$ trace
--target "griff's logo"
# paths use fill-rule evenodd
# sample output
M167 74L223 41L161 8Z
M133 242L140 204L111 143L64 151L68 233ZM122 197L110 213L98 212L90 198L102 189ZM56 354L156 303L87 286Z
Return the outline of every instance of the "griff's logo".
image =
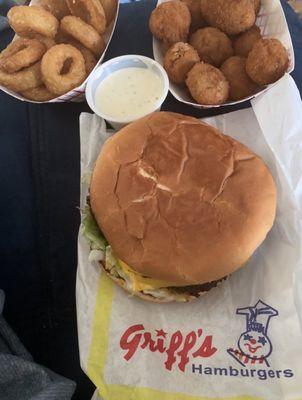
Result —
M125 353L124 358L127 362L132 358L139 349L153 353L160 353L163 357L164 367L170 372L175 364L181 372L185 372L186 367L191 359L212 357L216 353L217 349L213 344L212 335L204 335L203 330L200 328L195 331L191 331L185 334L179 330L170 334L162 329L158 329L154 332L150 332L145 329L144 325L140 324L130 326L122 335L120 341L120 347Z
M269 323L271 318L278 315L278 311L263 302L260 299L254 306L236 309L236 314L245 316L246 327L244 332L240 335L236 348L229 348L227 351L238 363L245 367L248 364L262 364L264 363L269 367L268 357L270 356L273 350L273 346L268 334Z

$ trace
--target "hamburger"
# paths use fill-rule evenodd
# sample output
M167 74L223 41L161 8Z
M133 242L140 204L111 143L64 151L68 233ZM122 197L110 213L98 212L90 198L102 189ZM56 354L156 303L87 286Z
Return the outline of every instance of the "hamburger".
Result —
M156 112L125 127L105 143L96 162L91 181L89 199L84 218L84 233L90 240L92 249L108 276L127 291L146 300L161 302L178 301L186 302L198 297L220 284L227 277L245 264L263 241L273 225L276 209L276 189L272 175L262 159L241 143L221 133L213 127L194 118L174 113Z

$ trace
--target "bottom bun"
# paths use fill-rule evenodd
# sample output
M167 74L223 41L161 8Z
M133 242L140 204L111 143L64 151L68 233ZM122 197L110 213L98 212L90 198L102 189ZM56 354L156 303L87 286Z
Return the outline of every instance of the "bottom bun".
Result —
M202 296L212 289L221 285L227 278L224 278L220 280L206 283L198 285L194 285L181 287L170 287L158 289L151 291L146 292L144 291L133 291L127 287L127 283L123 277L119 276L119 277L112 275L106 267L105 262L100 262L103 269L106 273L109 278L126 291L133 296L136 296L142 299L147 301L159 303L178 302L190 302Z

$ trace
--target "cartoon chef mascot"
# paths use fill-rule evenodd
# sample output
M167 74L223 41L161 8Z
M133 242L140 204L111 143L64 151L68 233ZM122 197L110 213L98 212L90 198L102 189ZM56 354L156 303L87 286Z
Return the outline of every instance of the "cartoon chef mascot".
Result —
M265 362L268 367L269 365L267 360L273 349L271 341L268 336L268 331L269 323L271 318L278 315L278 311L259 300L254 307L239 308L236 312L237 314L246 316L246 329L244 333L242 333L237 343L239 351L230 349L228 352L242 365L247 364L250 360L253 364L257 361L261 363Z

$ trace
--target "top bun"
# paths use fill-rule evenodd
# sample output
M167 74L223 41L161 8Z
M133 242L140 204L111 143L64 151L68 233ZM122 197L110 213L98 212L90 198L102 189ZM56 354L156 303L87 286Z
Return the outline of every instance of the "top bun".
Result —
M106 142L97 160L92 179L90 191L91 207L98 224L117 256L135 270L146 276L185 285L193 285L218 280L232 273L245 263L265 238L273 223L276 209L276 188L270 172L262 160L245 146L230 137L223 135L216 129L192 117L166 112L157 112L128 125Z

